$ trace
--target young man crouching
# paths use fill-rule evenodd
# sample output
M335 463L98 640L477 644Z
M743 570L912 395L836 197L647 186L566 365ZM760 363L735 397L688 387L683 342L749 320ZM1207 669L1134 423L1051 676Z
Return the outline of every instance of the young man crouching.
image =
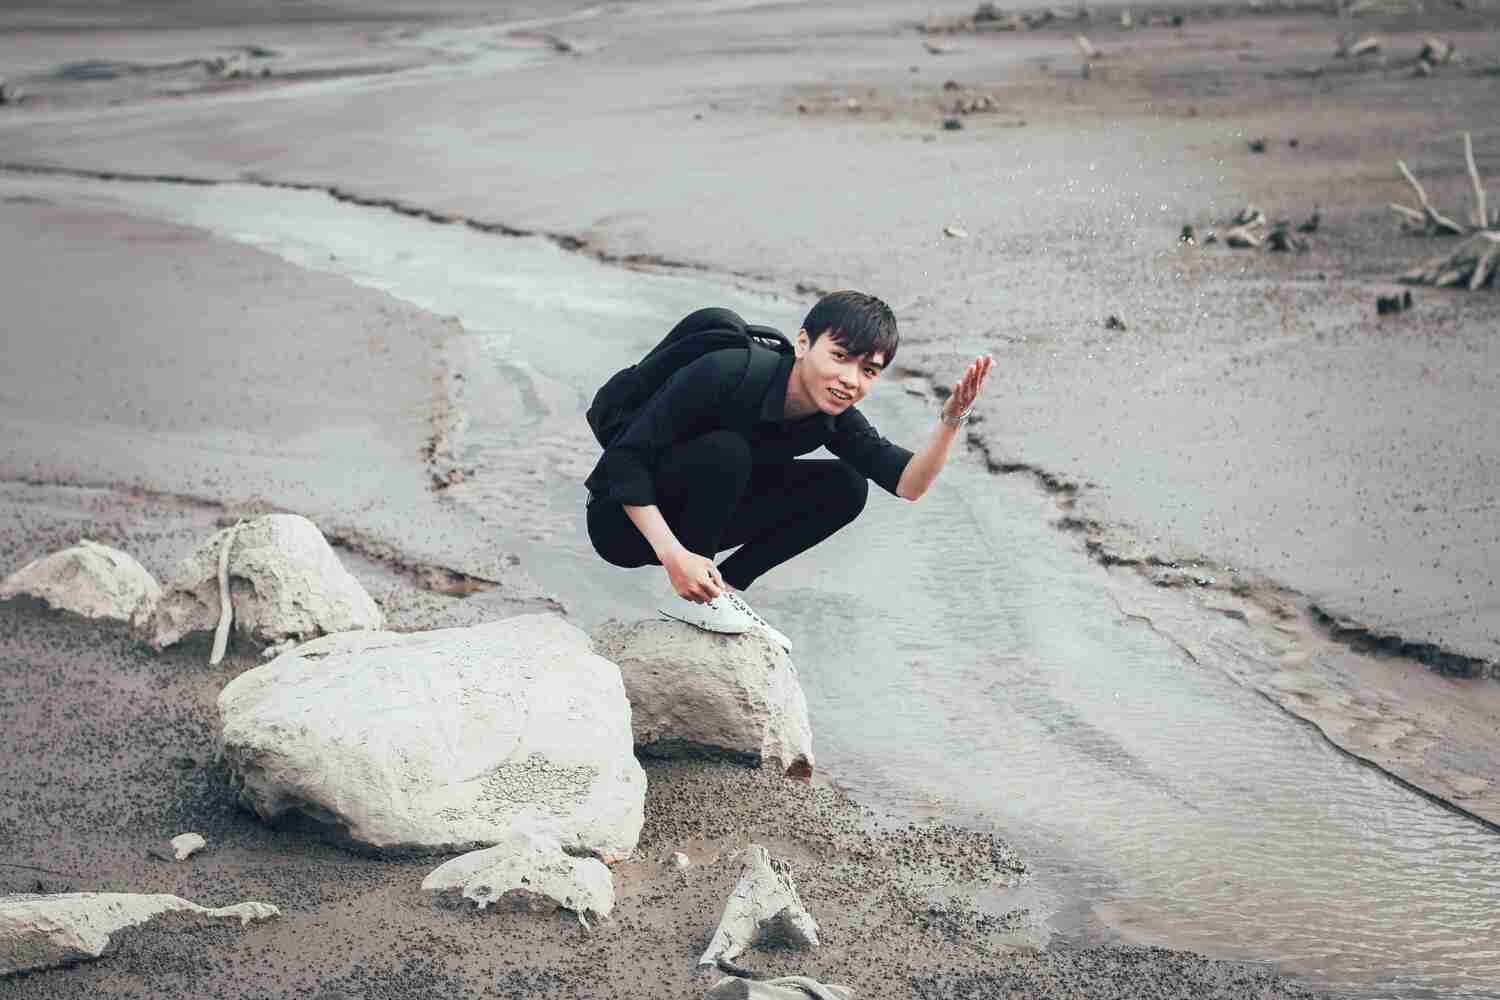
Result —
M609 563L627 568L659 563L667 572L673 593L659 606L662 614L715 632L738 633L761 627L789 651L791 641L756 614L739 594L764 573L827 539L862 513L870 479L892 494L914 502L926 492L945 464L951 446L991 370L991 357L976 358L956 384L927 443L916 454L881 437L856 407L895 358L899 340L894 314L883 301L861 292L841 291L826 296L813 307L760 399L745 401L736 390L746 370L745 350L731 348L707 353L673 373L615 437L589 478L588 534L597 552ZM837 458L817 460L797 458L824 446ZM738 549L718 564L718 553Z

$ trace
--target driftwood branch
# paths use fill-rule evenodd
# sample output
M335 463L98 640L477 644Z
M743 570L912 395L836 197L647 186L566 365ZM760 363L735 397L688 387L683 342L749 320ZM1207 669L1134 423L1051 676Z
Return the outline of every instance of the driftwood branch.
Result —
M218 567L218 581L221 609L220 617L216 630L209 665L216 665L220 663L225 653L233 612L228 576L228 570L230 554L233 544L243 522L238 520L227 532L219 554Z
M1416 192L1421 205L1426 223L1437 231L1450 233L1456 235L1461 235L1466 231L1460 225L1437 212L1431 205L1425 190L1407 167L1403 161L1398 160L1397 165L1403 175Z
M1486 200L1486 193L1481 180L1474 157L1471 134L1466 131L1463 135L1467 170L1474 188L1475 206L1471 217L1475 228L1484 229L1489 223Z
M1407 221L1420 225L1425 224L1426 220L1426 216L1420 211L1397 203L1391 203L1389 206L1391 210L1401 216Z

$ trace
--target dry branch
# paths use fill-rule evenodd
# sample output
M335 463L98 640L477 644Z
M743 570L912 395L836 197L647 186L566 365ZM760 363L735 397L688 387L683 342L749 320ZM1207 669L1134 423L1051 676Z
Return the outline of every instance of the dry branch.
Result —
M1500 259L1500 233L1482 231L1472 235L1451 253L1434 258L1402 275L1400 280L1406 283L1443 287L1464 284L1472 291L1493 282L1496 262Z
M231 549L243 522L238 520L228 531L222 543L218 561L217 576L221 608L211 652L210 665L216 665L220 663L225 653L230 629L233 617L233 610L228 575L228 571Z
M1421 205L1423 216L1428 227L1438 232L1444 232L1455 235L1461 235L1466 231L1460 225L1437 212L1431 205L1425 190L1402 161L1398 160L1397 165L1403 175L1414 189Z
M1475 205L1470 217L1475 227L1483 230L1488 224L1488 220L1486 200L1486 193L1481 181L1474 157L1471 135L1467 130L1463 135L1467 169L1473 185L1475 198Z

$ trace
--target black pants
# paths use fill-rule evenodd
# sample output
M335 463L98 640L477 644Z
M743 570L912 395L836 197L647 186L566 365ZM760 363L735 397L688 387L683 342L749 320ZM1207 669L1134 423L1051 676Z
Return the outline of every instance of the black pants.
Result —
M801 460L771 465L755 465L747 439L732 431L716 431L669 448L661 455L655 480L658 508L680 542L689 550L712 559L725 549L740 547L718 567L726 582L737 589L747 589L760 575L826 539L858 516L867 501L868 483L864 476L843 460ZM650 545L616 501L598 500L588 505L587 528L596 551L609 563L627 568L659 563Z

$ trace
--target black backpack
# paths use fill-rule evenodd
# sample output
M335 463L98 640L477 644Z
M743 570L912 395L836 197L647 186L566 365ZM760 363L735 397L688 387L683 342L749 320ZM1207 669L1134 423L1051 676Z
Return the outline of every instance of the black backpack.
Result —
M773 328L748 324L732 310L716 307L697 310L679 322L641 361L616 373L596 393L585 417L599 444L606 448L673 373L709 352L738 347L746 351L745 367L733 397L735 409L750 408L763 396L783 357L794 352L786 336Z

